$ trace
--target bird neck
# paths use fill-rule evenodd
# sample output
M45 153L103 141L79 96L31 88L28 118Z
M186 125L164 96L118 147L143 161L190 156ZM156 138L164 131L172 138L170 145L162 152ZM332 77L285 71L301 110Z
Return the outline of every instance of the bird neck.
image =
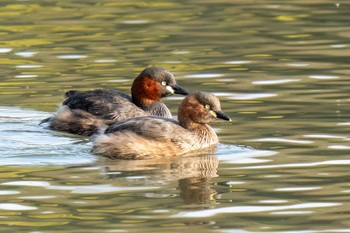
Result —
M156 116L165 117L171 118L172 116L171 112L170 111L164 103L160 101L156 101L151 105L149 105L143 109L151 114L150 115Z
M215 132L209 125L205 124L192 123L184 126L183 124L180 125L190 131L193 135L193 141L197 143L195 144L201 145L205 145L207 146L215 144L219 142L218 138Z
M161 94L159 88L159 83L148 76L143 76L141 77L137 77L134 81L131 88L132 99L135 104L140 107L143 106L150 106L161 99Z

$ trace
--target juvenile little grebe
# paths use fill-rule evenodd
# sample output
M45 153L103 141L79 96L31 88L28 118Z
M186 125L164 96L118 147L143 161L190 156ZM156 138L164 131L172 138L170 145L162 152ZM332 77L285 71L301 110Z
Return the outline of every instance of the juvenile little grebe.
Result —
M131 90L132 96L130 96L115 90L105 89L101 89L86 91L68 91L65 95L66 99L62 105L52 117L43 120L41 123L48 122L51 129L69 132L70 133L89 136L97 132L102 127L106 127L111 124L131 118L152 115L157 116L168 117L172 116L169 110L164 103L159 100L162 98L174 94L186 95L187 91L177 85L174 76L169 72L161 68L155 67L151 67L145 69L137 76L132 85Z
M104 134L97 135L94 141L93 152L114 159L147 159L173 156L207 148L216 144L220 141L214 131L208 124L216 118L220 118L228 121L232 120L221 111L220 103L217 97L212 94L204 92L193 92L185 97L179 107L178 114L178 121L170 118L166 118L150 116L134 118L112 125L105 130Z

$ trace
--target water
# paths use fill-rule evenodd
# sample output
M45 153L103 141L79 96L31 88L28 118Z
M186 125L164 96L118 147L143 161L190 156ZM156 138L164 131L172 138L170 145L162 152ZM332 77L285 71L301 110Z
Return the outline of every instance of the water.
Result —
M0 231L23 232L233 232L303 233L350 232L349 212L350 190L348 175L350 142L349 133L349 97L347 84L349 80L349 3L345 1L212 1L76 1L2 1L0 13L0 64L2 72L0 86ZM133 78L145 67L150 65L161 66L173 72L179 83L190 90L206 90L214 93L220 98L224 112L233 119L232 123L218 121L213 124L221 142L215 153L186 158L146 161L113 161L90 154L91 142L85 138L48 130L38 126L39 122L52 113L63 99L63 93L69 89L114 88L128 92ZM174 114L182 97L174 96L164 100Z

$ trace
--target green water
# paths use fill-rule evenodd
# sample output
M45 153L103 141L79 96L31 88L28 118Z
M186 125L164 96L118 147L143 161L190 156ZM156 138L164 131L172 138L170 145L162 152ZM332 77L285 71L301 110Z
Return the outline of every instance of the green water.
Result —
M279 232L317 233L332 232L350 232L350 181L348 173L350 161L349 112L349 100L350 8L349 1L274 1L270 0L252 1L217 0L213 1L92 1L88 0L44 1L0 1L0 67L2 72L0 88L0 231L23 232L218 232L228 233ZM174 74L179 84L189 90L203 90L213 92L220 98L223 110L233 119L233 123L217 122L213 124L221 142L215 153L188 158L151 161L113 161L90 154L91 142L87 139L40 128L38 123L53 112L62 101L64 92L71 89L114 88L128 93L133 79L143 68L154 65L163 67ZM164 100L174 114L182 97L174 96Z

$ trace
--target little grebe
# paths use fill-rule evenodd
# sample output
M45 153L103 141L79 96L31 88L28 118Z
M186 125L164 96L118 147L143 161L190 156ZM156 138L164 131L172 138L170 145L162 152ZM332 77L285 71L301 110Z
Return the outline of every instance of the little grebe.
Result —
M62 105L52 117L43 120L41 123L49 122L49 128L56 130L87 136L97 133L99 129L130 118L153 115L155 116L168 117L172 116L169 110L164 103L159 100L162 98L174 94L186 95L187 91L177 85L174 76L169 72L161 68L155 67L151 67L145 69L137 76L132 85L131 90L132 96L130 96L115 90L105 89L101 89L86 91L68 91L65 95L66 99Z
M166 118L150 116L134 118L112 125L105 130L104 134L97 135L94 140L93 153L116 159L147 159L174 156L207 148L216 144L220 141L214 131L208 124L216 118L220 118L228 121L232 120L221 111L220 103L217 97L212 94L204 92L193 92L185 97L178 109L178 121L170 118Z

